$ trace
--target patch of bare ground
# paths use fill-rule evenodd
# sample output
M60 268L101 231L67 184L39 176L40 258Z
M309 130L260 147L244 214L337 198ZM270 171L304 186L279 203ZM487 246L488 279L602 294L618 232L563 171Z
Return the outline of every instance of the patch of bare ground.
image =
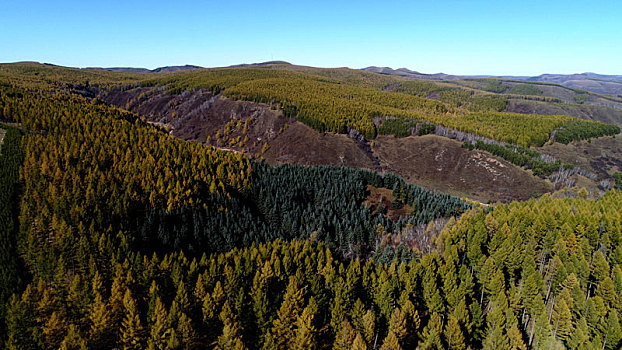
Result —
M366 200L362 203L376 213L381 205L381 211L386 213L386 214L390 219L395 221L400 217L404 217L410 215L413 209L410 205L404 204L394 207L394 203L395 197L390 189L375 187L367 184L366 193Z
M598 179L604 179L608 178L614 173L618 171L622 171L622 134L611 137L605 137L594 139L590 141L582 141L565 144L558 143L548 144L539 149L542 152L551 155L561 160L565 163L569 163L591 171L598 175Z
M622 126L622 109L619 109L596 105L551 103L546 102L517 99L509 99L505 111L510 112L526 114L564 115L574 116L583 119L600 121L611 124Z
M320 133L301 123L295 123L287 126L286 129L269 143L269 148L262 156L271 164L282 163L312 165L333 165L364 168L375 170L376 168L374 163L367 153L360 148L355 141L344 135L328 133Z
M523 200L552 190L551 183L532 175L532 173L501 159L497 158L486 152L475 150L471 151L461 147L461 142L433 135L398 138L391 136L380 136L375 140L373 151L378 157L382 165L402 176L409 181L428 188L459 196L465 196L482 202L493 201L500 201Z

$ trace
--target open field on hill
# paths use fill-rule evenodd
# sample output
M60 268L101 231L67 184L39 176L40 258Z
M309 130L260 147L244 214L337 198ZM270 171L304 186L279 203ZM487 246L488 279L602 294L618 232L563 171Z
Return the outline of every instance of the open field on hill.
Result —
M571 163L596 173L601 179L606 178L618 171L622 171L622 135L617 135L614 137L604 137L587 141L573 142L566 145L557 143L540 148L541 151L562 160L567 163Z
M465 196L485 202L489 200L503 200L526 199L551 190L552 186L549 182L533 176L530 172L503 160L481 151L470 151L462 147L460 142L432 135L417 137L409 137L397 139L391 136L380 136L375 142L374 153L378 155L382 165L385 165L408 180L425 187L444 191L459 196Z

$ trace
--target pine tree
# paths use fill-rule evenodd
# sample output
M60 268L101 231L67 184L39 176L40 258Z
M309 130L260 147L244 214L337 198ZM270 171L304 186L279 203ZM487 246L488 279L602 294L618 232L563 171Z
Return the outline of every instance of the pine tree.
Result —
M380 349L381 350L401 350L402 348L399 342L399 340L395 333L391 331L390 330L388 334L385 338Z
M360 333L357 333L357 334L352 345L352 350L368 350L368 347L363 337Z
M42 332L45 337L45 342L52 348L57 348L60 344L64 337L68 327L67 326L66 321L63 316L60 315L59 312L54 311L50 316L45 322L42 328Z
M233 349L237 350L246 349L246 348L242 341L241 335L241 331L238 327L238 323L236 315L233 313L228 300L224 302L222 310L219 315L219 318L223 325L222 332L217 341L217 349L226 350Z
M88 349L87 343L85 339L81 336L77 326L73 324L70 324L67 334L61 343L59 349L64 350L84 350Z
M509 348L508 338L504 332L506 325L507 299L504 294L500 294L492 303L490 312L487 316L487 320L486 337L483 344L483 349L505 349Z
M267 293L268 284L274 275L271 268L270 264L267 260L263 265L262 269L257 271L253 280L252 293L252 305L258 330L260 335L265 334L269 326L269 318L268 311L269 303Z
M593 281L594 285L599 285L604 279L610 275L610 267L607 260L604 256L601 251L596 251L593 256L593 259L591 267L591 274Z
M464 336L459 323L457 319L450 314L447 324L445 326L445 338L450 349L463 350L466 348L466 345Z
M149 338L147 344L149 349L163 349L171 332L170 326L168 320L168 316L165 308L159 297L156 297L155 307L153 313L151 317L149 330L150 330Z
M316 307L314 300L311 304L304 309L302 313L298 318L296 322L296 329L294 338L292 343L290 347L297 350L303 350L312 349L316 348L315 337L316 330L313 324L313 319Z
M436 314L432 314L428 323L424 328L422 334L422 347L426 349L443 349L442 338L442 323L440 315Z
M604 342L607 349L620 349L622 337L622 331L616 311L613 308L609 313L607 321L607 330L605 334Z
M401 342L406 336L407 332L405 315L401 311L398 307L393 312L389 324L389 333L393 333L398 342Z
M507 336L509 341L510 348L514 350L527 350L527 346L525 344L523 339L522 334L517 325L516 323L509 328L507 332Z
M614 284L612 279L608 276L603 280L598 287L596 291L596 295L602 297L605 302L609 305L616 306L617 297Z
M589 331L586 320L585 318L581 318L577 323L576 328L570 338L567 342L568 348L575 349L583 348L587 348L587 345L589 341Z
M294 337L295 333L294 327L301 310L303 301L302 292L299 288L297 278L291 275L280 309L277 312L277 317L274 321L271 333L276 346L279 349L285 349L290 344Z
M563 299L556 303L553 314L552 323L553 321L553 336L558 338L562 340L566 340L569 337L573 330L572 320L572 316L569 307Z
M100 348L105 346L107 342L111 342L111 334L114 329L109 309L107 304L103 299L101 295L97 291L89 313L90 326L89 337L89 343L92 348Z
M109 298L108 304L110 312L111 323L117 327L120 325L123 319L125 311L124 308L124 296L126 292L126 287L122 277L120 276L121 272L121 268L118 264L116 275L113 281L111 289L111 294Z
M342 323L340 328L336 335L334 344L333 345L333 350L347 350L352 349L353 344L356 336L356 332L347 319L345 319Z
M224 325L222 335L218 339L216 349L223 350L246 350L247 348L243 343L240 336L238 335L238 331L235 327L235 325L228 323Z
M364 332L364 325L363 318L365 314L366 310L365 311L365 306L361 300L358 297L349 315L353 326L357 332L362 333Z
M187 349L194 347L196 338L196 334L192 325L192 321L186 314L182 312L179 318L176 330L176 334L178 334L180 343L182 347Z
M363 317L363 326L364 324L363 335L364 339L368 344L372 345L376 343L376 324L375 317L372 311L368 310Z
M138 311L135 300L132 297L129 289L127 289L123 299L123 303L125 310L125 316L122 323L121 332L121 342L123 349L139 349L143 348L143 329L140 320Z

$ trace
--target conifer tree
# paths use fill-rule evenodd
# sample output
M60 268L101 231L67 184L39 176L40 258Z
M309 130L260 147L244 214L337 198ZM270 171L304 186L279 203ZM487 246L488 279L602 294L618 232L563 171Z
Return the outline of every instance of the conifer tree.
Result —
M233 324L228 324L228 323L223 326L223 331L222 335L218 337L218 340L216 348L220 350L246 350L247 348L243 343L238 333Z
M398 342L400 342L406 337L407 333L407 322L404 313L397 307L393 312L389 323L389 327L388 331L393 333Z
M616 310L612 309L609 313L607 321L607 329L603 340L604 344L607 349L619 349L621 344L622 336L622 329L620 325Z
M294 338L292 344L289 346L293 349L300 350L312 349L316 348L315 336L316 330L313 324L314 313L316 312L316 308L315 301L311 300L310 305L306 307L296 321L296 329Z
M77 326L72 323L69 327L67 334L61 343L59 349L64 350L84 350L88 349L87 342L81 335L79 331Z
M54 311L50 316L45 322L41 330L45 338L45 342L51 347L54 348L58 347L65 336L65 332L67 331L67 326L66 321L63 316L61 316L59 312Z
M463 350L466 348L466 345L464 336L459 323L457 319L451 315L450 315L447 322L445 326L445 338L450 349Z
M562 340L566 340L569 337L573 330L572 320L572 316L569 308L565 300L563 299L556 303L553 314L552 320L554 329L553 336L558 338Z
M224 350L232 350L230 349L241 350L246 349L246 347L242 341L240 329L238 327L238 322L236 317L232 311L228 301L225 302L219 317L223 325L222 333L217 340L217 349Z
M194 328L193 328L191 319L184 313L182 312L180 316L177 324L176 333L179 337L179 340L182 347L187 349L189 348L193 348L195 344L196 338L196 334Z
M363 332L363 337L366 342L371 345L376 344L376 339L377 335L376 330L376 322L374 314L371 310L367 310L367 311L363 317L363 323L364 327Z
M352 349L355 350L368 350L368 347L363 337L360 333L357 333L357 334L352 345Z
M522 333L519 329L517 324L513 324L507 331L507 336L509 341L509 345L511 349L520 350L527 350L527 346L524 342Z
M120 332L121 332L121 344L124 349L140 349L144 347L143 342L143 328L141 324L137 307L135 301L131 295L129 289L127 289L123 299L123 303L125 310L125 316L123 320Z
M388 334L385 338L380 349L381 350L401 350L403 346L401 346L398 338L394 332L390 331L389 332Z
M589 331L585 317L578 320L575 331L567 342L568 348L576 349L583 348L587 347L589 340Z
M149 338L147 344L150 349L160 349L164 347L171 332L170 326L168 320L168 316L165 308L162 302L159 297L156 297L155 305L154 310L151 316L150 325L150 331Z
M297 279L295 276L291 276L280 308L277 312L277 317L274 321L271 331L271 334L277 348L280 349L285 349L291 342L294 339L295 331L294 327L301 311L303 299L302 295L302 291L299 287Z
M442 338L442 323L440 315L435 313L431 315L430 319L427 324L424 328L422 333L422 337L423 347L429 349L443 349Z
M344 350L351 349L353 345L354 341L356 337L356 332L349 321L346 319L344 319L339 330L337 332L333 346L333 350Z
M89 314L90 325L89 338L89 343L92 348L99 348L105 346L106 343L110 341L112 332L113 332L115 326L112 322L109 307L99 292L96 292Z

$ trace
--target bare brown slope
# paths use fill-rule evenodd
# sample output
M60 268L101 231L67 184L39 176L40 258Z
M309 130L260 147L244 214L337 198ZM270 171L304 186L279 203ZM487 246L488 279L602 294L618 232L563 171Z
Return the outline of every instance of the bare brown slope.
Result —
M583 119L593 120L615 125L622 126L622 109L618 109L594 105L590 105L551 103L536 101L513 99L509 99L506 108L506 112L511 112L527 114L562 115L574 116Z
M138 88L124 91L120 89L104 92L99 97L106 102L127 109L144 117L149 121L166 127L172 135L185 140L206 143L218 148L248 153L250 155L260 154L266 143L273 139L285 129L285 125L293 123L295 120L284 117L280 111L271 109L269 105L243 101L236 101L202 90L190 91L174 96L167 93L162 89L152 88Z
M615 137L604 137L587 141L573 142L567 145L556 143L542 147L541 151L562 160L563 162L573 164L596 173L599 179L609 179L612 174L618 171L622 171L622 134Z
M282 163L312 165L339 165L351 167L358 167L376 170L376 166L370 157L362 149L358 147L355 141L344 135L325 133L321 134L307 126L300 123L295 123L288 126L285 131L269 143L269 148L263 156L267 161L273 164L278 163Z
M397 139L392 136L379 136L375 142L374 153L378 155L381 163L413 183L459 196L465 196L483 201L494 200L500 200L504 201L525 199L552 190L551 184L512 164L494 157L488 153L476 150L470 151L461 147L461 143L453 140L433 135L418 137L409 137Z

